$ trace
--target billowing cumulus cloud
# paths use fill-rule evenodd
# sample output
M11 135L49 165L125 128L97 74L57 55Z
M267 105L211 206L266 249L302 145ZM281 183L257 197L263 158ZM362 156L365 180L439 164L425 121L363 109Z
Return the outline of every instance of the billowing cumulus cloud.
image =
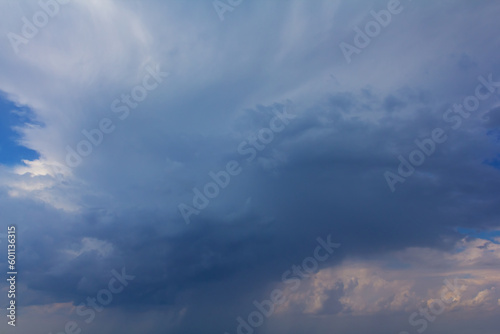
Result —
M314 313L333 312L345 315L349 314L372 314L402 311L410 312L422 305L431 305L433 301L443 299L450 302L446 310L475 311L495 311L497 307L499 276L494 267L498 262L498 244L483 239L463 239L450 251L439 251L432 249L415 247L387 254L372 260L347 259L339 266L325 269L315 274L300 291L293 293L287 297L288 303L282 308L282 312L292 309L300 309L305 313ZM339 302L341 308L329 309L331 296L337 297L334 301ZM456 287L456 291L452 291L449 287Z

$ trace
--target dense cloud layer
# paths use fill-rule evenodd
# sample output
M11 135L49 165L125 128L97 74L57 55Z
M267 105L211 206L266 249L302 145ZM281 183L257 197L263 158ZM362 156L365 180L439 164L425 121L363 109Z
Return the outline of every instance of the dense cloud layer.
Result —
M414 332L421 327L407 323L411 313L439 298L444 279L464 279L467 290L434 321L427 321L434 333L477 333L475 325L483 323L484 334L496 333L499 303L498 250L499 186L498 153L500 64L496 58L499 6L492 2L400 2L400 10L370 43L346 60L339 43L356 46L355 26L363 29L376 12L388 8L388 1L355 2L349 1L244 1L219 16L211 1L75 1L60 5L57 13L27 42L13 48L7 33L22 34L24 16L30 21L41 8L37 2L0 2L2 44L0 55L0 90L5 98L33 113L21 130L21 144L39 153L41 158L10 166L0 165L2 231L12 223L18 226L20 328L9 331L60 333L70 318L90 333L127 333L237 333L238 317L246 318L256 309L253 302L267 300L274 289L285 290L286 300L255 330L264 333L360 333ZM291 292L282 274L313 255L319 239L329 237L341 246L324 261L318 261L317 273L301 279L300 288ZM82 316L77 306L98 295L123 268L134 277L104 310ZM435 129L441 129L443 138L404 181L388 184L386 174L399 175L400 155L407 162L420 143L429 141ZM470 115L447 110L473 96L490 91ZM211 199L205 188L219 174L218 194ZM459 228L480 229L486 234L465 237ZM181 203L190 208L188 225L180 209Z

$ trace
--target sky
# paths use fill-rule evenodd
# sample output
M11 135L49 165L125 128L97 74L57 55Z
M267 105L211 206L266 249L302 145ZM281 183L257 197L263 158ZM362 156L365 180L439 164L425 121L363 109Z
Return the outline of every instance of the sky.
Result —
M16 226L16 297L9 297L10 282L0 282L2 310L1 333L134 334L372 333L496 334L500 325L500 116L499 3L493 1L329 0L192 0L52 0L0 1L0 267L8 278L9 227ZM15 299L16 321L10 324L8 304Z
M1 163L4 165L12 166L17 164L24 159L33 160L40 158L37 152L22 145L22 140L17 129L25 124L25 122L29 122L33 115L29 115L29 109L20 105L16 105L11 101L4 97L0 97L0 128L1 135L0 140Z

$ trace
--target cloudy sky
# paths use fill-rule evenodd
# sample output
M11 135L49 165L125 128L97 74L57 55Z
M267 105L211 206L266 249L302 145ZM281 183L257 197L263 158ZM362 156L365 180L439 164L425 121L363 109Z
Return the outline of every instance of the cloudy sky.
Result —
M7 324L8 282L0 283L4 333L186 334L251 333L496 334L500 325L500 73L500 4L494 1L328 0L301 1L199 0L188 1L48 0L34 1L0 0L0 267L7 276L7 227L15 224L17 240L16 327Z

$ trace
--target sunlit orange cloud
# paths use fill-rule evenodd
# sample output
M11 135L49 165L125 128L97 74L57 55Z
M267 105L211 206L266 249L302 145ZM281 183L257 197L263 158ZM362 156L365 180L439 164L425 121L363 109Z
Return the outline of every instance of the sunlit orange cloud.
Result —
M25 309L27 312L31 312L37 314L45 315L60 314L66 314L64 315L70 314L74 312L75 307L71 301L66 303L54 303L42 305L35 305L26 307Z
M422 305L428 305L434 300L441 298L441 292L447 298L455 298L446 311L472 309L484 311L498 311L500 303L500 272L496 269L500 264L500 245L487 240L466 238L457 243L453 251L442 251L426 248L411 248L388 254L381 260L365 260L348 258L340 266L322 269L310 279L304 280L297 291L287 290L287 302L282 305L278 312L301 312L309 314L369 315L402 311L408 312ZM457 296L448 295L443 280L447 279L451 281L456 278L465 289Z

